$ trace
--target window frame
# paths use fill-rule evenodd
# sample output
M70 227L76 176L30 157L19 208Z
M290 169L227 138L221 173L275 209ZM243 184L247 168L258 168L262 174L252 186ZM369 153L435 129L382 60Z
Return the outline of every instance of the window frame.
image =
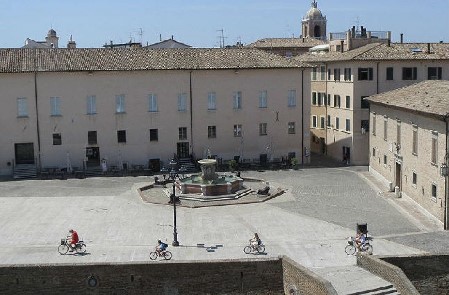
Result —
M93 115L97 114L96 107L96 96L94 95L88 95L86 98L87 109L86 112L87 115Z
M98 143L98 136L97 131L88 131L88 145L97 145Z
M389 81L393 81L394 79L394 67L387 67L386 70L386 80Z
M359 67L358 70L358 80L361 81L372 81L373 79L373 68L371 67L364 67L366 68Z
M188 139L188 135L187 131L188 133L187 127L179 127L178 130L178 140L183 141L189 140Z
M266 136L267 134L267 123L259 123L259 136Z
M214 125L210 125L212 126L208 126L208 136L209 140L211 138L215 138L217 137L216 130L216 126Z
M234 137L242 137L242 124L234 124L233 133L234 133Z
M295 122L288 122L288 134L296 134L296 126Z
M417 67L403 67L402 70L402 80L406 80L408 81L413 80L417 80Z
M178 112L186 112L187 110L187 93L179 93L178 96L178 103L177 108L178 106Z
M127 142L126 134L126 130L117 130L117 143L123 143L123 144Z
M151 93L149 94L148 95L148 111L151 112L157 112L159 111L158 106L158 98L157 94Z
M208 110L216 110L216 92L212 91L213 92L208 92Z
M61 116L61 101L60 97L50 97L50 104L51 108L50 113L51 116Z
M242 91L234 91L233 96L233 108L234 110L238 110L242 109Z
M267 90L263 90L259 92L259 108L267 108L267 98L268 100L267 94L268 96Z
M55 145L62 145L62 135L59 131L59 133L53 133L52 136L53 142L52 140L54 146Z
M290 89L292 90L288 90L288 107L296 107L297 102L295 101L297 100L296 95L296 89Z
M28 102L26 97L18 97L16 101L17 103L17 117L20 118L24 118L29 117L28 108Z
M150 129L149 130L149 138L150 142L158 142L158 129L156 128L152 128Z
M125 96L124 94L120 94L115 96L116 102L116 114L121 114L126 113L125 103Z

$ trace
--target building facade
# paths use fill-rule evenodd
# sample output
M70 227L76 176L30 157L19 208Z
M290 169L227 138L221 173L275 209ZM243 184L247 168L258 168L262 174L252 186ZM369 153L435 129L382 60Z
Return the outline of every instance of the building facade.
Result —
M448 177L441 168L448 165L449 132L448 128L449 112L449 81L424 81L414 85L372 96L366 99L370 102L370 119L371 123L369 152L369 163L370 171L379 177L392 190L396 187L397 191L411 198L445 224L447 230Z
M316 66L311 73L311 148L313 152L322 153L352 165L367 165L369 161L369 103L363 99L368 96L407 86L422 80L449 80L449 44L430 44L390 43L387 38L383 43L374 43L363 45L357 48L347 50L344 41L341 47L331 46L325 51L319 51L296 57L302 61L313 62Z
M174 156L202 158L210 154L222 159L233 159L236 155L243 159L254 159L264 155L268 159L293 156L306 163L305 152L309 147L308 143L310 99L303 98L310 93L309 70L306 65L257 50L243 49L131 49L0 49L0 95L3 105L0 118L0 131L8 136L0 137L0 174L11 174L14 167L21 164L34 164L41 168L50 166L65 167L69 161L73 167L97 166L103 158L112 166L124 163L146 165L151 158L165 162Z

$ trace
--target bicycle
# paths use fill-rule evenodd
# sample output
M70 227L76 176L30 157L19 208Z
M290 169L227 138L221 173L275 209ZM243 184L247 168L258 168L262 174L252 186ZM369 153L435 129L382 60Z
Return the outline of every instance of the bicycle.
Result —
M150 254L149 256L151 260L155 260L159 257L163 257L166 260L170 260L172 257L172 253L170 251L166 250L162 251L158 251L150 252Z
M59 246L58 247L58 251L61 255L65 255L69 250L70 249L74 249L77 253L82 254L80 253L85 253L87 249L86 248L86 244L82 241L81 240L76 243L75 246L76 247L72 247L68 241L68 239L61 239L61 242Z
M345 247L345 251L347 255L354 255L358 250L355 244L355 239L354 237L350 237L347 242L348 242L348 245ZM373 254L373 246L368 242L370 241L366 240L365 243L361 244L360 247L360 252L363 252L368 254L371 255Z
M250 239L250 245L245 246L243 250L245 254L249 254L253 252L256 253L254 252L260 253L264 253L265 251L265 247L262 243L258 245L253 245Z

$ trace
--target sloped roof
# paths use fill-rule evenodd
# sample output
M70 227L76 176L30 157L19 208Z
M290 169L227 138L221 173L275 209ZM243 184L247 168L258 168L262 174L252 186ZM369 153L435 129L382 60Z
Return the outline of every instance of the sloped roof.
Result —
M375 104L403 109L410 111L441 117L449 116L449 81L443 80L427 80L406 87L400 88L380 94L375 95L365 98L368 102Z
M59 49L21 49L0 49L0 73L9 73L43 71L57 72L62 71L120 71L143 70L181 70L234 69L300 68L310 66L300 61L289 59L255 49L196 49L191 48L179 49L120 48L116 49L94 48Z
M370 61L393 60L449 60L449 43L430 43L430 52L428 52L428 43L391 43L389 47L386 43L371 43L366 45L349 51L341 52L308 53L295 58L305 62L331 62L355 60L356 61Z
M247 45L246 47L265 48L292 48L296 47L301 48L305 47L307 48L326 43L325 42L317 39L311 38L265 38L256 41L256 42Z
M177 41L173 39L169 39L146 46L144 47L151 48L165 48L163 49L172 48L190 48L191 46Z

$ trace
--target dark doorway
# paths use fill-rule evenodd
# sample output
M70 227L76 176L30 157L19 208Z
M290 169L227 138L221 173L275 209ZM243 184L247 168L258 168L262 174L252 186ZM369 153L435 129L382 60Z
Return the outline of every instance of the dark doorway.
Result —
M177 145L177 154L178 158L187 158L190 156L189 149L189 142L178 142Z
M396 167L395 180L395 186L397 186L399 187L399 191L402 191L401 173L401 165L400 163L396 163Z
M92 167L101 165L100 164L100 156L99 147L87 147L86 149L87 167Z
M320 141L320 150L322 154L326 154L326 145L325 138L322 138L321 136Z
M32 143L22 143L18 144L15 144L15 163L18 164L35 164L34 151L34 144Z
M343 162L344 162L349 165L350 163L350 158L351 156L350 151L350 147L343 146Z

